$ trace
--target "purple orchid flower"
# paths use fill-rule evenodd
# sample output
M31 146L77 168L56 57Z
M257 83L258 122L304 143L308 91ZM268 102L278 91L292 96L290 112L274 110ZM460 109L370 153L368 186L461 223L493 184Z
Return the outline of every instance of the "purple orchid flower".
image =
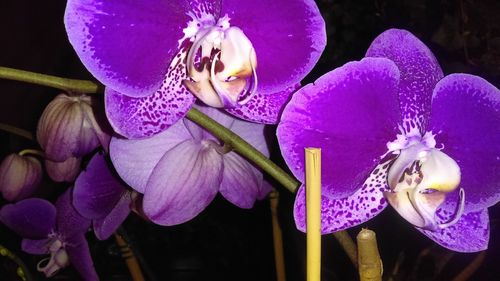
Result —
M231 114L252 121L275 124L284 104L295 87L316 63L326 44L325 24L313 0L265 0L259 1L237 0L211 0L207 1L191 0L160 1L78 0L69 0L65 14L65 23L69 39L83 63L96 78L106 85L106 110L108 118L116 132L128 138L142 138L154 135L166 129L184 116L197 98L210 106L226 108Z
M225 151L225 147L214 137L197 125L185 118L182 122L178 122L162 133L144 140L132 140L113 138L110 145L110 157L118 173L125 182L140 193L144 194L143 207L145 214L154 222L161 225L173 225L182 223L191 219L200 213L213 199L218 191L229 201L241 208L251 208L256 198L260 199L270 191L270 186L264 182L262 173L240 156L234 152ZM235 132L265 154L269 154L264 137L264 125L241 121L231 117L214 108L204 107L201 110L224 126Z
M103 155L98 153L90 161L85 171L82 171L75 182L73 194L73 204L76 210L83 216L92 220L95 235L99 240L104 240L110 237L123 222L130 213L133 200L133 194L116 177L112 172Z
M71 204L71 188L62 195L58 199L55 206L46 200L35 198L26 199L14 204L5 205L0 211L0 221L19 235L24 238L22 241L22 250L28 253L39 255L50 254L50 257L43 260L39 263L37 269L42 272L48 277L53 276L60 269L67 266L71 263L80 274L83 279L89 281L94 281L99 279L95 271L87 243L84 236L91 222L78 214Z
M313 84L307 85L296 93L285 109L277 132L283 156L296 177L304 182L304 147L321 147L324 155L322 198L322 233L329 233L345 229L367 221L382 211L390 203L399 214L426 235L444 247L461 252L479 251L487 248L489 237L489 221L487 208L500 200L500 91L480 77L466 74L452 74L445 77L434 56L424 44L407 31L393 29L385 32L375 39L363 60L349 63L324 75ZM305 195L303 185L298 192L295 204L295 221L300 230L305 231Z

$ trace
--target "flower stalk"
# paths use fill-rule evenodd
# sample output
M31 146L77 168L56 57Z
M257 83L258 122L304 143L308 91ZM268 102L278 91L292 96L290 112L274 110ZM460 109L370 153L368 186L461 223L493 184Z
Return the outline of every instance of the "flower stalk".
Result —
M382 271L383 273L382 263L377 246L376 235L374 231L367 229L362 229L357 237L358 249L358 265L359 275L361 281L382 281Z

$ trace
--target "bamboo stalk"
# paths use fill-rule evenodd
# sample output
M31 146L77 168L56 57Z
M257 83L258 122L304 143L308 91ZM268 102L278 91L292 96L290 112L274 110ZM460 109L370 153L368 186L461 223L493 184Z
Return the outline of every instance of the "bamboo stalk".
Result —
M116 242L119 247L120 248L122 257L125 261L131 275L133 281L145 281L145 280L138 262L135 256L131 250L128 244L123 238L122 236L116 233L114 234Z
M318 148L306 148L305 151L306 177L306 205L307 227L307 281L319 281L321 276L321 150Z
M382 262L379 253L377 245L376 236L375 232L367 229L362 229L357 237L358 247L358 260L359 268L358 268L361 281L382 281L382 271L383 273Z
M276 275L277 281L286 281L285 266L284 253L282 235L282 231L279 222L278 215L279 193L274 189L269 196L270 200L270 205L272 217L273 240L274 248L274 252L276 271Z

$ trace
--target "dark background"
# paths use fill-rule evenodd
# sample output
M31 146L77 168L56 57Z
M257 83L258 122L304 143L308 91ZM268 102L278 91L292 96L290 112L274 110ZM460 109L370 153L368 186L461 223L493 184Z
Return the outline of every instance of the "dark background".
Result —
M445 73L464 72L481 75L499 88L500 66L500 2L492 0L474 1L419 1L415 0L343 1L324 0L317 2L327 24L328 44L320 61L304 82L312 82L322 74L351 60L359 60L375 37L387 28L404 28L415 34L434 52ZM153 276L146 274L149 280L259 280L275 280L269 201L258 202L253 210L241 210L219 197L200 216L185 224L173 227L161 227L143 221L133 214L129 217L124 226L135 247L141 254ZM63 25L65 0L38 1L18 0L0 0L0 65L71 78L93 79L82 66L68 42ZM445 250L415 230L388 207L383 213L363 226L376 230L385 271L385 279L400 280L452 280L478 254L459 254ZM44 107L59 91L54 89L10 81L0 80L0 122L9 124L35 132L37 121ZM295 229L292 217L293 195L276 185L281 194L280 216L283 229L288 280L305 280L305 236ZM97 271L102 280L129 280L128 271L119 255L114 240L98 241L89 233L88 238ZM323 236L323 280L357 280L357 273L332 236ZM490 208L491 230L490 247L482 264L469 280L499 280L500 276L499 206ZM44 280L43 275L36 273L35 267L41 257L26 255L19 250L20 239L4 227L0 225L0 243L14 251L30 266L38 280ZM25 148L36 148L36 144L0 131L0 157ZM0 256L0 280L15 280L15 265L9 260ZM274 135L275 128L269 127L269 133L273 151L272 158L284 167ZM67 186L44 180L44 194L61 193ZM71 267L61 271L53 280L78 280L78 276ZM361 226L348 230L353 238L358 233ZM400 269L396 272L392 271L397 262Z

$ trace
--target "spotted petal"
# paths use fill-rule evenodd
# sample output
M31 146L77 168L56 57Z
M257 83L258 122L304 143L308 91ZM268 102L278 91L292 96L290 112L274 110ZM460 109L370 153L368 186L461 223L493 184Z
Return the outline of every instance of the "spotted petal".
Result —
M455 160L459 165L461 172L461 181L459 187L465 189L465 212L478 211L495 204L500 200L500 91L485 80L476 76L465 74L453 74L447 76L438 83L434 92L430 125L432 130L436 135L437 146L444 146L443 152ZM456 196L450 196L448 202L456 202Z
M433 231L418 229L427 236L442 246L451 250L461 252L474 252L486 250L488 246L489 237L490 233L489 228L489 218L487 209L464 214L456 224L438 231ZM439 208L437 215L440 223L448 222L453 213Z
M299 83L317 62L326 44L325 23L314 1L310 0L266 0L256 1L224 0L221 15L228 14L231 25L239 27L251 41L257 56L257 63L258 91L265 95L282 91L289 86Z
M353 194L344 198L336 199L331 199L328 193L322 196L321 219L321 230L322 234L337 232L360 224L371 219L385 209L387 203L384 197L384 192L389 189L385 180L390 161L388 161L377 166L365 182L362 187ZM305 233L306 229L306 214L305 187L303 184L297 192L294 209L294 216L297 228Z
M373 41L366 54L367 57L382 57L390 59L396 64L400 71L399 96L402 113L405 121L404 125L406 130L409 131L411 123L417 122L416 124L424 133L430 112L432 92L436 84L443 76L442 71L436 59L428 47L412 34L405 30L391 29L382 33Z
M0 221L22 237L30 239L38 239L47 238L48 234L55 229L56 217L56 208L49 202L45 200L36 198L30 198L18 202L18 203L5 205L0 211Z
M156 166L151 175L146 187L143 201L144 213L154 222L161 225L172 225L179 224L191 219L200 213L213 199L217 193L222 177L222 160L220 155L206 143L200 143L190 140L181 143L171 150L167 152Z
M392 61L382 58L366 58L358 62L351 62L322 76L313 84L309 84L295 93L283 112L277 133L283 157L294 174L300 181L304 182L304 147L321 147L323 160L322 173L323 194L331 199L340 199L350 195L360 188L378 163L381 157L387 150L386 143L397 135L397 124L401 120L398 103L397 92L399 72L396 66Z
M65 24L69 39L83 63L95 77L107 86L132 97L147 96L160 87L172 58L176 55L179 45L179 40L184 37L183 30L190 19L187 13L191 8L183 1L166 1L148 0L144 1L96 0L69 0L65 12Z

